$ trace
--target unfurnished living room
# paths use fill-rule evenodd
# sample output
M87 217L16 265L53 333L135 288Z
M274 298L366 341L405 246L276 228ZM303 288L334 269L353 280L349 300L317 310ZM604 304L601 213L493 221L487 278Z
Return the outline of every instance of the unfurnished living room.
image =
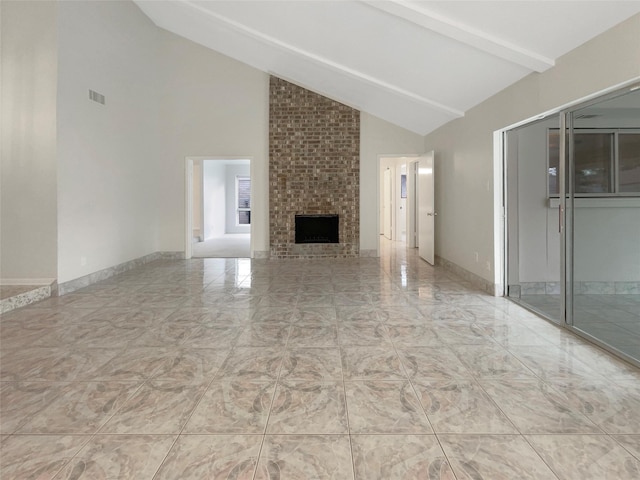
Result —
M146 0L1 0L0 319L0 479L211 479L628 480L640 478L640 2L636 1ZM225 249L210 247L223 238Z

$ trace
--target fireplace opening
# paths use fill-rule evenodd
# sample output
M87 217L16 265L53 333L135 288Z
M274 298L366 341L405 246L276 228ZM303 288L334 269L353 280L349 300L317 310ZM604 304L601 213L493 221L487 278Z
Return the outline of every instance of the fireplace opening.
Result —
M318 214L314 215L295 215L295 244L314 243L339 243L339 215L327 215Z

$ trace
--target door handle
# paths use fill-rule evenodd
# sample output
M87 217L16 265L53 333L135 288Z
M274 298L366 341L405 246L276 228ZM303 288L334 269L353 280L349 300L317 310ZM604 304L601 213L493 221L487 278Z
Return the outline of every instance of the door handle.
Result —
M434 212L431 212L427 213L427 216L437 216L438 214Z
M562 233L563 232L564 212L562 205L559 205L558 216L558 229L559 233Z

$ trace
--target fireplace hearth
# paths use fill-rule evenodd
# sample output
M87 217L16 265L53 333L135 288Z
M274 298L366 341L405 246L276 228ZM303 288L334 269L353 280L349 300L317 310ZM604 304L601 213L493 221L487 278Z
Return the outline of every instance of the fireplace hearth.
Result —
M339 215L333 214L317 214L313 215L295 215L295 243L300 244L321 243L319 244L334 243L339 243Z

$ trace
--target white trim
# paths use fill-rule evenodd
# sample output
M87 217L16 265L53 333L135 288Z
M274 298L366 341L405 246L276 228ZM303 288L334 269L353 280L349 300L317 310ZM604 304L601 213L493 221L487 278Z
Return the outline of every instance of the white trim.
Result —
M185 160L185 247L184 255L185 259L192 259L193 221L193 176L194 158L187 157Z
M506 186L504 182L504 164L505 160L504 143L504 131L495 131L493 135L494 152L493 159L493 211L494 215L493 234L494 238L493 255L493 283L504 289L505 281L505 271L506 263L505 259L506 251L505 245L506 227L505 190ZM499 295L504 295L507 293L503 291Z

